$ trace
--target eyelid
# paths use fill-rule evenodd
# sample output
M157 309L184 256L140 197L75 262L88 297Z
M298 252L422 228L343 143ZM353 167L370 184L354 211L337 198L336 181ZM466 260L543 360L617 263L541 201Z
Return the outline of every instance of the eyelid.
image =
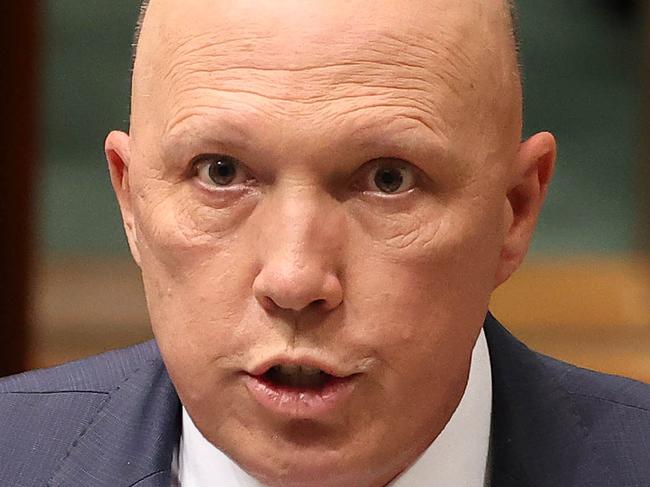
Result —
M356 190L360 190L366 192L380 194L387 197L403 195L419 185L422 176L419 170L412 164L402 159L389 157L384 157L367 161L360 169L361 174L354 186ZM383 167L405 169L411 173L412 183L411 187L407 189L392 193L383 192L377 188L371 189L367 189L371 177L374 170Z
M215 154L202 154L195 157L191 160L191 166L192 176L199 180L199 183L210 190L222 191L238 187L252 179L250 172L246 166L235 157L224 154L213 153ZM207 177L206 180L202 180L201 175L202 168L208 167L210 163L218 160L227 160L235 164L238 174L230 185L220 186L216 184Z

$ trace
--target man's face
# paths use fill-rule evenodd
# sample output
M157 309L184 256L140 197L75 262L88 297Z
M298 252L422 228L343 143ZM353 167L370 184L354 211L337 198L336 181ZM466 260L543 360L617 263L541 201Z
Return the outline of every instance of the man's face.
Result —
M133 116L124 181L128 191L123 208L133 251L141 267L155 336L180 398L204 436L256 476L279 485L382 485L409 463L440 433L463 393L473 346L481 326L491 293L503 274L503 244L513 215L508 202L508 169L518 150L518 96L510 84L509 60L493 54L504 36L494 36L494 20L481 5L448 7L446 2L358 1L237 1L221 7L212 1L175 2L162 0L151 4L136 67ZM329 372L310 375L314 371L272 367L303 364ZM499 91L508 88L514 93L500 98Z

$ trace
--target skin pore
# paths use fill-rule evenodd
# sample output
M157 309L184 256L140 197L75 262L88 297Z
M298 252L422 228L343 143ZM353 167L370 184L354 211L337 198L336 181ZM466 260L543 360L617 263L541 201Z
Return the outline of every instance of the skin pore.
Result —
M112 132L105 143L108 162L133 256L141 268L153 331L178 395L202 434L252 475L272 486L383 486L412 463L438 435L456 408L465 388L472 349L480 331L492 291L512 274L524 258L552 173L556 146L551 134L541 133L521 143L521 93L508 9L502 1L392 0L234 0L153 0L148 8L134 69L131 133ZM270 414L252 400L241 380L242 372L279 353L314 356L356 377L354 393L332 414L316 420ZM228 184L214 184L214 163L230 160ZM385 191L376 174L387 171L397 178L397 191Z

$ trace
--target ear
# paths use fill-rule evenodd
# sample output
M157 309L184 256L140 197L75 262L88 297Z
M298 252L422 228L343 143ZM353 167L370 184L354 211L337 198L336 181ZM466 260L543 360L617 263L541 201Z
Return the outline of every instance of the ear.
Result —
M526 254L554 171L557 151L555 138L549 133L544 132L535 135L521 144L517 156L508 188L507 197L505 208L506 233L501 253L500 262L496 277L496 287L508 279L520 265Z
M112 185L118 201L128 242L132 256L137 264L140 265L140 257L137 236L135 229L131 201L131 197L129 179L129 165L131 160L130 143L130 136L124 132L114 131L107 136L105 143L105 153L107 160Z

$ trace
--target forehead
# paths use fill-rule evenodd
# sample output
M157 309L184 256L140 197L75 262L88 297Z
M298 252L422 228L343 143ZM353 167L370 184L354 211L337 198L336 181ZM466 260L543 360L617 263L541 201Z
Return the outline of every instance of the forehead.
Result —
M489 45L492 39L482 3L469 1L462 9L456 1L442 8L434 1L390 1L386 0L360 1L239 1L229 2L227 7L215 1L193 0L186 2L161 0L151 5L146 30L135 71L155 71L153 78L169 85L182 80L185 76L212 77L215 82L235 78L239 83L267 78L277 81L311 81L307 84L294 83L291 90L317 88L319 83L332 89L338 80L361 84L368 79L392 79L396 82L412 80L430 81L438 77L450 83L469 84L480 69L481 52L495 52ZM238 78L245 70L256 71L254 79Z
M494 31L495 17L487 12L486 2L469 0L465 2L374 0L370 1L310 0L245 1L223 2L204 0L189 1L159 0L152 3L142 35L134 80L134 116L153 111L155 115L144 119L155 120L163 132L172 132L197 116L218 118L225 112L236 113L239 120L248 112L255 121L280 119L304 122L364 124L379 123L380 118L403 117L437 131L441 125L454 126L462 124L462 119L485 101L485 87L499 88L507 76Z
M329 40L336 36L355 31L371 34L374 28L380 31L391 29L397 36L412 31L428 32L434 37L438 31L449 33L454 29L477 33L483 28L495 27L489 22L503 17L503 9L497 8L502 0L271 0L233 0L226 2L215 0L155 0L149 8L146 24L154 24L159 44L171 44L186 37L194 37L203 33L212 33L227 38L232 34L249 33L267 34L274 37L322 40Z

